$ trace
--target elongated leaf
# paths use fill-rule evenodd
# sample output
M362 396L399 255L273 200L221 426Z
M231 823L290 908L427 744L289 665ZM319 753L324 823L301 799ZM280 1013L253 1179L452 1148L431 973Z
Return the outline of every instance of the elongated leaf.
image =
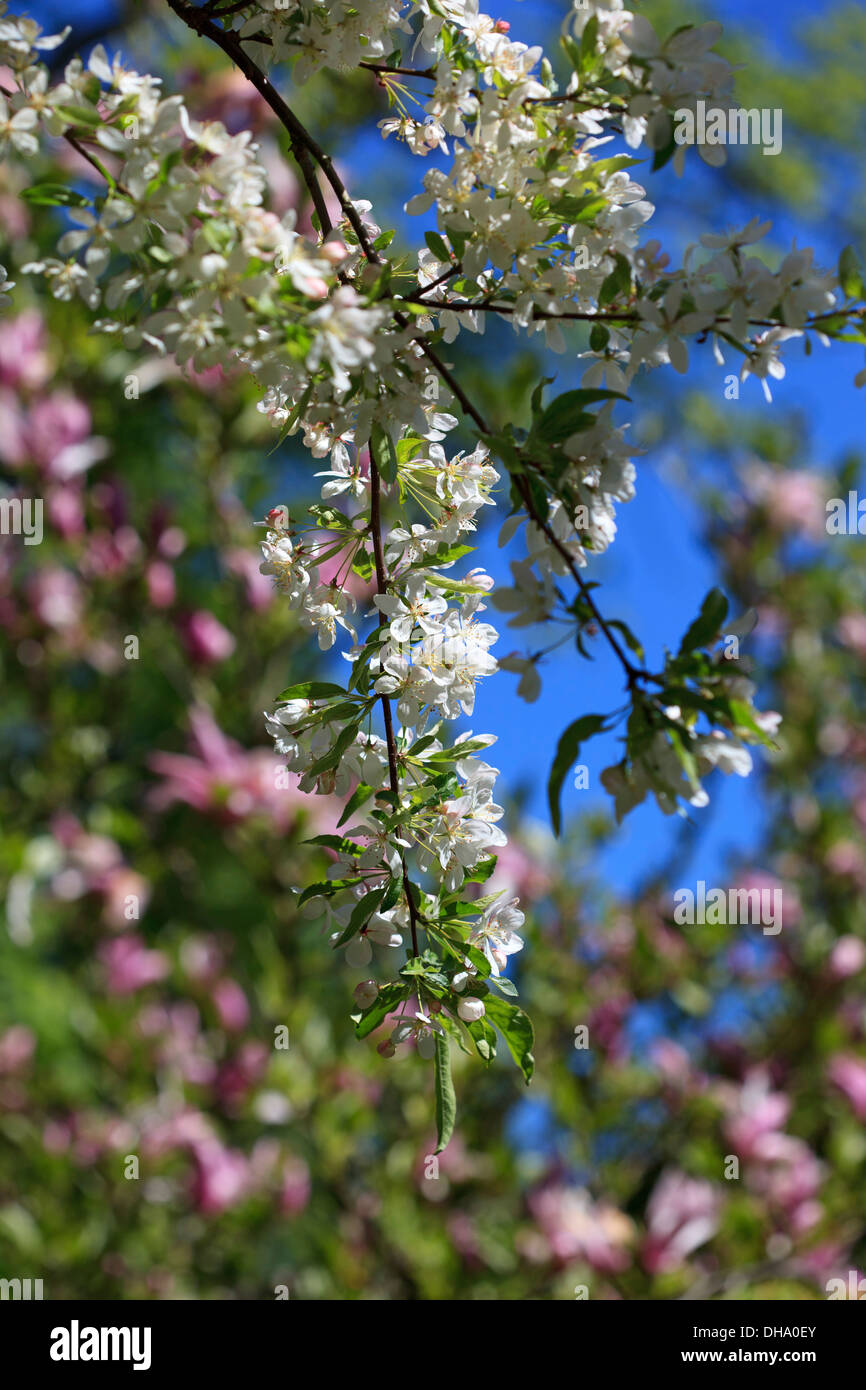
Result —
M337 852L354 857L358 857L366 852L365 847L349 839L333 834L321 834L303 842L305 845L309 845L333 849Z
M866 297L866 281L859 258L855 249L852 245L847 245L840 254L838 269L838 276L841 287L848 298L859 299Z
M441 236L437 233L429 230L425 232L425 241L428 248L437 260L447 265L451 260L449 251Z
M587 412L585 407L598 402L609 400L628 400L623 394L602 388L580 388L563 393L550 402L533 427L531 436L548 444L556 443L583 429L591 427L595 422L595 417Z
M376 999L361 1015L355 1026L356 1037L361 1040L377 1028L388 1014L394 1010L403 1001L408 998L413 986L411 982L403 984L390 983L382 986Z
M338 828L345 824L358 808L374 795L374 789L361 781L349 799L343 812L337 823Z
M567 727L560 738L548 782L548 798L552 824L555 835L561 834L561 792L565 777L575 762L582 742L602 730L605 724L605 716L592 714L580 717Z
M341 696L345 697L347 693L343 688L332 683L317 681L304 681L288 687L277 696L277 701L281 702L296 699L326 699Z
M319 881L307 886L301 894L298 900L298 905L302 906L309 900L315 897L331 897L342 888L355 885L360 882L360 878L354 877L346 880L331 880Z
M43 182L22 190L19 195L24 200L32 205L49 206L88 206L88 199L81 194L59 183Z
M397 456L393 442L389 434L378 424L374 424L371 432L370 445L370 455L379 472L382 479L387 485L395 482L397 474Z
M351 724L343 728L331 750L315 761L307 770L307 774L316 777L320 776L325 772L338 767L344 753L353 742L357 734L358 729L357 725Z
M618 252L615 258L615 268L604 280L599 291L598 298L599 306L604 306L619 298L628 294L631 289L631 269L628 259Z
M353 938L361 929L369 918L378 908L384 895L385 889L376 889L367 894L357 903L345 928L338 938L332 943L333 949L337 949Z
M437 1136L436 1154L442 1152L447 1145L453 1133L456 1117L456 1099L451 1072L450 1045L447 1037L437 1033L435 1037L434 1072Z
M708 592L703 601L699 615L691 624L684 635L680 645L679 655L703 646L710 642L719 632L728 610L728 600L720 589L714 588Z
M487 995L485 999L486 1016L493 1022L501 1034L513 1058L528 1084L534 1071L534 1058L532 1052L534 1041L534 1034L531 1021L522 1009L492 995Z

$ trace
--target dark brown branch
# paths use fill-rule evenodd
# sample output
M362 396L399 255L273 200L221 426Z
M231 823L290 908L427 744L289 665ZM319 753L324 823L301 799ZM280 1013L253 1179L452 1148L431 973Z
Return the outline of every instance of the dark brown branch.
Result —
M383 553L380 503L381 483L379 471L370 455L370 496L371 500L370 523L377 586L377 592L383 596L387 593L388 582ZM395 799L395 812L400 806L399 774L390 698L385 694L381 694L381 701L386 738L390 787ZM401 850L400 859L404 888L409 913L412 943L412 955L418 956L417 919L407 867ZM379 621L381 627L387 623L387 616L380 611Z

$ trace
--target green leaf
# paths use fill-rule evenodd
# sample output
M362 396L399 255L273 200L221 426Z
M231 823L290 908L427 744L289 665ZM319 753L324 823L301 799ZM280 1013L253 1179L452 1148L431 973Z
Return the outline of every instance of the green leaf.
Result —
M518 989L508 977L502 975L494 977L492 974L488 978L490 986L499 990L503 993L511 997L518 997Z
M682 639L679 650L680 655L708 644L719 632L728 610L727 598L719 588L712 588L705 597L699 615L688 628Z
M580 44L580 65L582 70L587 71L591 68L596 57L599 31L599 19L597 14L593 13L587 21L582 34Z
M456 1098L451 1073L450 1047L448 1038L442 1034L435 1033L434 1074L437 1138L436 1154L440 1153L447 1145L453 1133L456 1117Z
M22 190L19 195L23 200L32 205L45 206L89 206L89 201L86 197L62 184L47 182L43 182Z
M333 949L337 949L353 938L361 929L380 904L386 889L377 889L366 894L356 905L351 915L349 922L340 935L332 944Z
M617 253L615 259L615 266L613 271L605 278L599 291L598 300L599 306L603 307L620 297L629 294L631 290L631 269L628 259L621 253Z
M307 681L295 684L282 691L276 698L278 702L282 702L294 699L328 699L337 696L345 697L347 693L345 689L335 684L319 681Z
M589 342L592 352L601 352L606 348L610 338L610 330L604 325L596 322L591 329Z
M584 224L591 223L599 213L607 207L608 201L605 196L595 193L581 195L565 194L551 203L550 210L562 222L568 224Z
M331 880L319 881L309 885L302 892L298 900L298 905L302 906L309 900L315 897L331 897L342 888L358 884L361 880L357 877L343 880Z
M532 1052L534 1041L534 1033L531 1021L521 1008L489 994L485 999L486 1016L490 1018L501 1034L513 1058L528 1084L534 1071L534 1058Z
M404 984L393 983L382 986L376 999L361 1015L355 1027L356 1038L362 1039L379 1026L387 1015L391 1012L403 1001L408 998L413 988L411 981Z
M599 388L595 389L577 389L566 392L555 398L545 409L533 427L527 449L531 449L531 440L534 438L548 444L556 443L583 429L591 427L595 422L595 417L585 411L585 407L597 402L614 399L625 400L630 399L621 393Z
M361 781L352 794L337 824L337 828L341 827L354 813L358 808L374 795L374 789Z
M54 113L60 116L67 125L80 126L95 128L106 124L103 117L98 110L90 107L62 105L53 106Z
M493 855L478 862L472 872L466 874L464 882L479 883L486 882L492 875L496 867L497 861L497 857ZM478 904L472 904L473 908Z
M356 858L367 851L364 847L351 840L332 834L321 834L301 843L307 845L328 848Z
M324 773L338 767L343 755L355 740L359 727L355 724L348 724L341 731L336 741L329 751L311 764L305 771L308 776L319 777Z
M451 258L448 248L440 235L432 231L427 231L425 234L425 242L428 248L437 259L447 265L451 263Z
M638 658L642 663L645 655L643 646L639 640L630 629L626 623L621 620L615 619L608 619L608 626L616 629L620 631L628 647Z
M464 1026L474 1041L477 1053L485 1063L489 1064L496 1057L496 1032L486 1018L482 1018L470 1023L465 1023Z
M391 437L380 425L374 424L371 431L370 448L371 457L380 474L383 481L387 484L392 484L396 481L397 473L397 454Z
M866 284L858 255L853 245L847 245L840 254L838 266L838 275L840 286L847 297L854 299L866 299Z
M580 717L567 727L560 738L548 781L548 798L552 823L555 835L559 836L561 832L561 811L560 796L565 776L576 759L582 742L602 730L605 725L605 717L592 714Z

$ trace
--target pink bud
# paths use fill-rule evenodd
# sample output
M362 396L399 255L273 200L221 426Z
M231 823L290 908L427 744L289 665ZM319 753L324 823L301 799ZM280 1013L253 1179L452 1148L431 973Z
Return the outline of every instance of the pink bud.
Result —
M485 1007L483 1003L480 999L471 996L461 1000L458 1006L458 1015L465 1022L475 1022L481 1019L485 1013Z
M830 972L836 980L842 980L860 972L866 963L866 946L859 938L852 935L847 935L840 938L835 944L830 956Z
M358 984L353 991L353 996L356 1002L362 1009L366 1009L374 1002L378 995L379 991L376 982L372 980L365 980Z
M319 249L319 254L332 265L337 266L345 259L348 254L347 246L340 240L335 239L326 241Z

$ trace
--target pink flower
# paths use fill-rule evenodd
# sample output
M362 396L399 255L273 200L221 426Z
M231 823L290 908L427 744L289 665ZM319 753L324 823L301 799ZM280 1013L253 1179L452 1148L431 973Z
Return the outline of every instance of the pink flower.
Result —
M43 321L39 313L33 310L28 310L11 320L0 323L0 382L16 389L36 390L46 383L50 375L50 366L46 351L46 337Z
M866 1061L852 1055L838 1054L830 1060L828 1068L828 1077L845 1095L859 1120L866 1120Z
M534 1218L546 1239L554 1258L564 1263L582 1257L594 1268L602 1272L615 1272L626 1268L629 1263L628 1247L633 1237L633 1224L627 1216L617 1208L604 1202L595 1202L584 1188L553 1184L537 1190L528 1200Z
M149 600L152 606L156 608L165 608L171 606L175 599L176 589L174 571L172 566L161 560L157 560L148 565L145 575Z
M63 631L77 626L82 613L83 601L80 586L74 575L62 568L51 566L39 570L28 583L27 592L34 613L41 623L58 631Z
M748 1175L749 1186L764 1197L779 1213L784 1214L793 1234L800 1234L814 1225L821 1215L821 1208L814 1198L820 1188L823 1174L822 1166L807 1144L794 1136L782 1133L764 1134L758 1143Z
M160 809L179 801L229 822L236 822L256 813L268 815L279 825L285 825L293 819L297 806L305 800L302 793L278 783L278 773L285 773L282 764L271 751L262 749L246 750L222 733L207 708L195 707L189 717L192 733L192 757L158 752L150 760L150 767L165 780L152 796L152 803Z
M22 1070L30 1060L36 1048L36 1037L30 1029L22 1025L13 1025L0 1036L0 1075L13 1075Z
M206 610L198 610L182 620L181 633L190 656L194 661L203 664L213 664L227 659L235 649L235 638L212 613Z
M60 486L52 489L47 499L48 513L51 526L65 540L76 539L85 533L85 518L82 494L75 484L67 486Z
M234 1032L241 1031L247 1025L250 1015L249 1005L246 996L240 986L233 979L225 978L216 983L211 993L222 1027L228 1031Z
M691 1178L676 1170L663 1173L654 1190L647 1208L648 1230L642 1253L643 1264L649 1273L654 1274L678 1268L692 1252L711 1238L718 1228L722 1198L716 1186L704 1180Z
M295 1215L304 1210L309 1201L312 1187L309 1168L301 1158L291 1157L286 1160L282 1170L280 1198L280 1209L283 1214Z
M143 1151L154 1158L171 1152L193 1148L198 1145L206 1145L214 1141L211 1121L200 1111L187 1107L165 1117L161 1114L153 1114L147 1118L143 1129L142 1144Z
M78 475L106 456L109 447L105 439L91 436L91 416L87 405L67 391L58 391L35 402L27 415L23 441L26 452L26 460L44 469L48 476L59 481L66 481Z
M852 840L843 839L837 841L828 850L825 856L825 864L830 872L837 876L853 878L861 887L866 879L863 874L866 869L866 863L861 848Z
M866 964L866 944L859 938L852 935L845 935L836 941L830 956L830 972L834 979L843 980L859 973Z
M108 873L99 887L104 897L103 918L108 926L117 929L126 928L130 922L138 920L146 907L150 897L150 885L140 874L125 865L121 865Z
M267 1048L261 1041L249 1040L243 1044L235 1055L224 1062L219 1069L215 1084L221 1104L229 1109L236 1109L239 1103L244 1100L251 1090L263 1077L269 1064L270 1054Z
M837 630L840 641L860 656L866 654L866 615L859 613L851 613L841 616L837 626Z
M750 466L746 475L746 491L751 501L761 504L765 509L771 526L779 532L797 531L819 541L826 536L825 484L820 475L803 470L779 470L757 463Z
M170 963L163 953L148 949L139 935L124 935L104 943L100 950L100 957L107 973L107 986L110 993L116 995L125 995L164 978L170 970Z
M195 1142L192 1151L196 1170L193 1185L193 1201L200 1212L211 1215L218 1214L237 1204L246 1195L249 1185L249 1167L247 1157L238 1151L225 1148L217 1139Z
M757 1152L764 1137L781 1129L786 1122L790 1109L790 1101L783 1093L771 1091L768 1077L763 1072L752 1072L743 1085L728 1100L729 1115L725 1127L725 1134L739 1158L749 1158Z
M246 599L252 608L257 611L267 607L273 600L275 592L273 583L269 576L261 574L259 558L248 549L234 549L227 554L226 561L229 569L244 581Z

